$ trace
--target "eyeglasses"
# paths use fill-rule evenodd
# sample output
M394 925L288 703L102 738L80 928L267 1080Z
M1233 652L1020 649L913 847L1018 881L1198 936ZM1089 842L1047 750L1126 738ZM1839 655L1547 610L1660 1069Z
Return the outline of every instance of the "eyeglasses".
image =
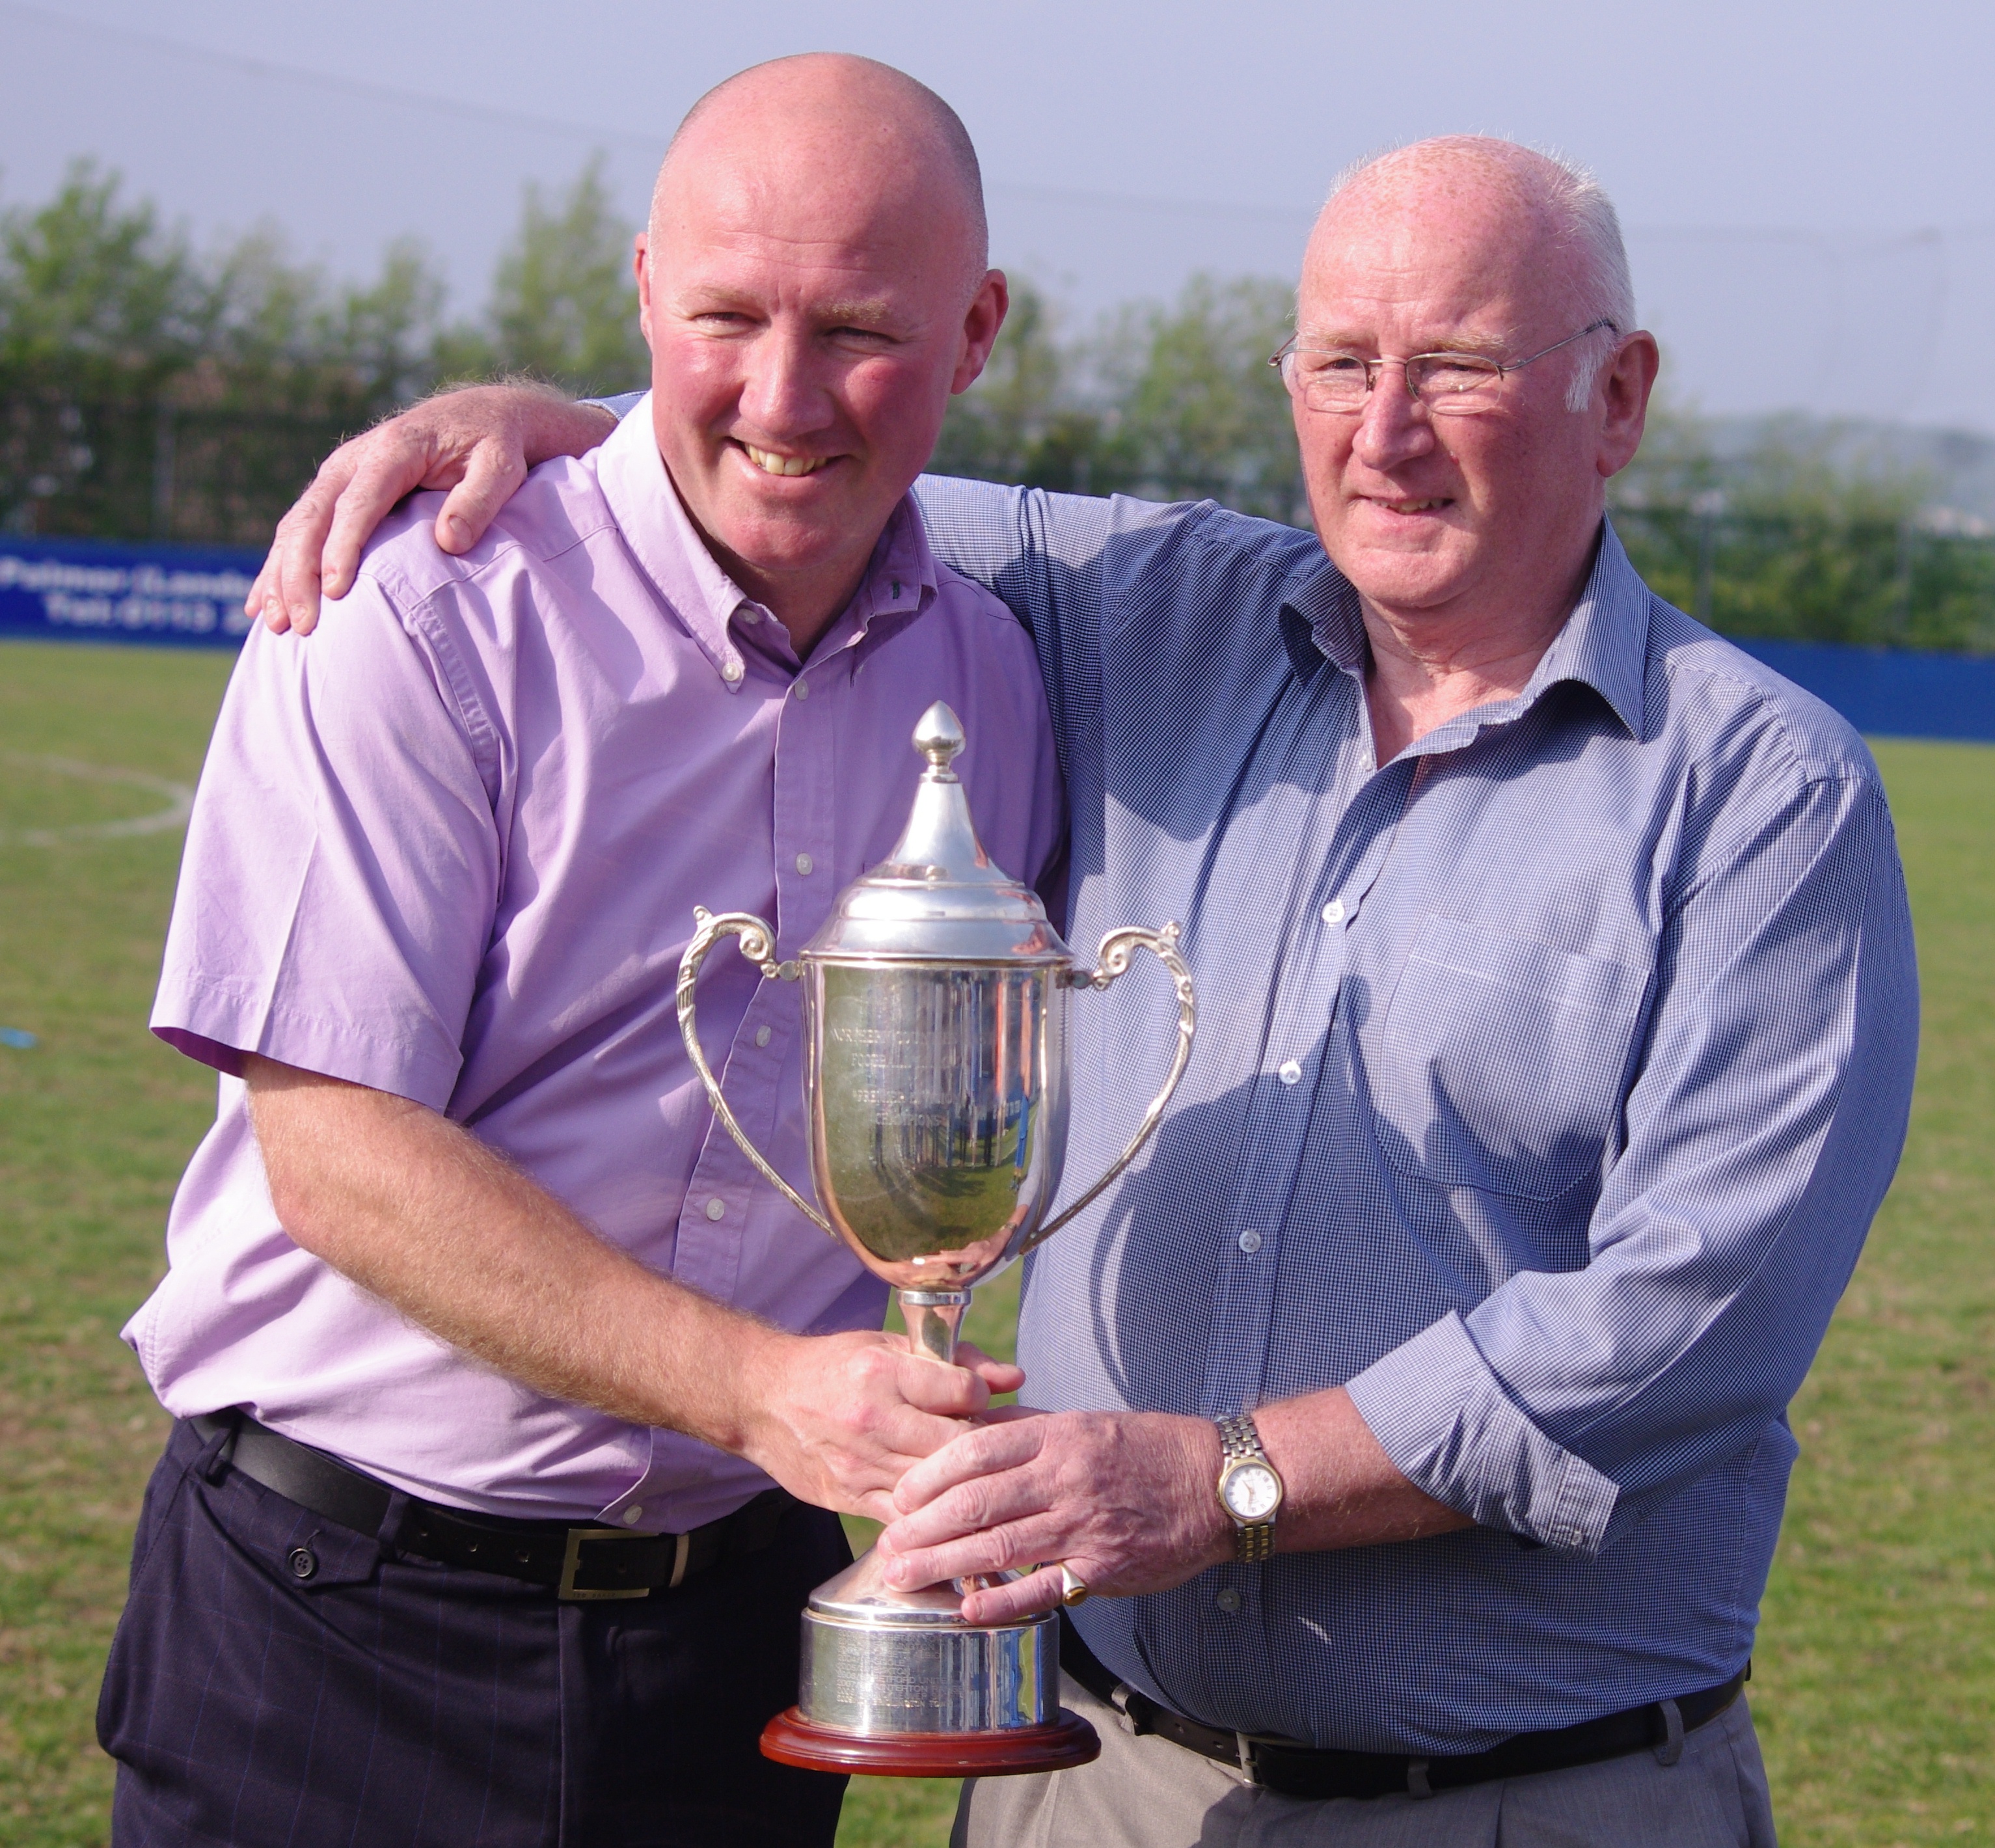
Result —
M1384 356L1372 359L1348 351L1300 345L1294 335L1269 360L1289 392L1314 412L1348 413L1361 410L1386 366L1402 366L1409 395L1434 414L1473 414L1492 410L1499 400L1502 378L1600 330L1619 331L1612 320L1603 318L1523 359L1507 363L1471 352L1428 352L1401 359Z

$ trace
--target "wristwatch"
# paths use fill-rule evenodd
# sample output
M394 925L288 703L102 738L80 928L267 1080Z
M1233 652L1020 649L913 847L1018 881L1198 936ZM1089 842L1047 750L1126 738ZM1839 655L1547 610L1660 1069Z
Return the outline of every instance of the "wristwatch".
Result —
M1252 1415L1244 1413L1215 1420L1223 1448L1223 1465L1216 1489L1221 1504L1236 1527L1237 1558L1248 1564L1265 1560L1273 1554L1274 1523L1286 1492L1282 1479L1265 1454Z

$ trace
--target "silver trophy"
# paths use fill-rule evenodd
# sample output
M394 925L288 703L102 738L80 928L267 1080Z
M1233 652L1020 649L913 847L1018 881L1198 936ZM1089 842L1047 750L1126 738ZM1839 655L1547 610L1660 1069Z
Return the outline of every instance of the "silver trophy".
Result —
M841 892L829 919L795 961L778 962L771 925L750 914L696 912L698 929L681 963L676 994L682 1033L718 1119L765 1180L898 1291L912 1341L936 1360L950 1364L973 1286L1064 1225L1121 1174L1151 1136L1189 1061L1196 1019L1193 981L1176 944L1179 927L1116 929L1103 937L1096 969L1080 969L1033 892L991 864L979 843L953 761L966 742L955 713L939 702L923 715L913 744L929 761L893 856ZM769 1723L762 1747L770 1756L816 1769L908 1775L996 1774L1087 1762L1100 1748L1090 1726L1059 1707L1056 1620L1049 1615L982 1627L960 1616L963 1580L908 1593L889 1589L872 1551L812 1593L805 1616L799 1703ZM1160 957L1175 981L1179 1025L1169 1071L1133 1136L1109 1170L1056 1218L1046 1217L1059 1185L1067 1125L1066 1006L1074 988L1107 989L1140 947ZM739 1126L702 1051L695 1021L695 979L707 953L730 935L766 978L802 981L808 1035L806 1087L812 1174L821 1212L774 1170Z

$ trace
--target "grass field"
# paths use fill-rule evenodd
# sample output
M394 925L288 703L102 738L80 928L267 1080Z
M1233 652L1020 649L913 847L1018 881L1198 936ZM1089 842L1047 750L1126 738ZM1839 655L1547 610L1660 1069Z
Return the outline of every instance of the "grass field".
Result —
M96 1680L122 1595L130 1524L165 1425L115 1331L160 1272L163 1217L177 1173L212 1111L212 1080L143 1032L180 841L177 832L23 841L22 833L102 825L165 806L156 784L192 782L228 667L219 656L0 643L0 1024L36 1034L33 1049L0 1048L0 1840L26 1848L103 1843L110 1775L91 1737ZM1753 1698L1789 1848L1995 1840L1995 749L1900 743L1880 746L1910 875L1925 983L1925 1043L1911 1143L1900 1176L1794 1418L1804 1444L1756 1661ZM953 1803L949 1788L877 1782L853 1786L842 1844L940 1844ZM987 1345L1008 1340L1010 1293L994 1286L980 1305ZM152 785L80 776L77 764L141 773Z

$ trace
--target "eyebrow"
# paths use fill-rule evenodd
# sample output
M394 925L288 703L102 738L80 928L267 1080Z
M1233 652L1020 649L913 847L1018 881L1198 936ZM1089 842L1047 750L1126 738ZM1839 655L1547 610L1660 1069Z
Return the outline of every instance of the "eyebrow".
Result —
M1415 346L1413 354L1454 353L1499 359L1502 351L1515 344L1514 338L1495 337L1488 339L1446 335ZM1370 343L1351 336L1299 331L1297 345L1313 349L1361 354Z
M854 297L833 300L817 304L812 311L813 319L822 326L854 325L891 333L912 332L919 318L897 308L887 299ZM697 283L668 292L668 300L674 312L688 315L757 307L760 303L754 293L719 284Z
M850 323L885 328L901 325L907 318L896 314L889 304L878 300L861 300L823 303L815 311L818 320L841 325Z

